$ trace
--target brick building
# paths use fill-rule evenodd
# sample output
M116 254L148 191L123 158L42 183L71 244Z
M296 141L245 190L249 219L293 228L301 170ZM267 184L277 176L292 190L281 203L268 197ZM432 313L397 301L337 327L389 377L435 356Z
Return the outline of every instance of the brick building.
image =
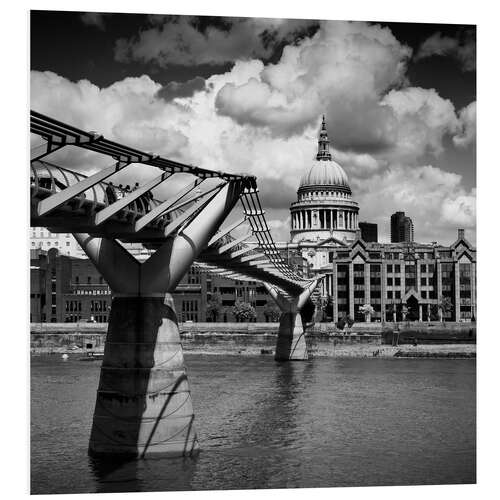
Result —
M30 279L31 283L30 298L30 322L55 322L59 323L85 321L107 322L111 300L110 289L93 265L88 259L82 259L60 254L56 248L51 248L48 252L38 249L32 250L30 256L31 260Z
M463 230L458 230L458 239L449 246L398 243L394 244L366 243L360 238L344 248L330 248L329 253L329 263L318 271L327 273L322 294L331 296L333 300L333 318L335 322L339 317L349 315L357 321L365 320L358 307L369 303L376 311L371 319L377 321L393 321L395 312L397 321L403 320L404 307L407 307L407 319L418 321L438 320L442 318L446 321L470 321L476 319L476 250L465 238ZM450 305L443 308L443 303Z
M60 254L55 247L48 251L37 249L31 251L30 279L31 283L30 296L30 322L55 322L59 323L84 321L107 322L112 298L111 290L90 260ZM238 281L202 272L196 266L192 266L179 284L173 295L179 322L189 321L202 322L214 320L213 314L207 311L207 306L217 293L220 298L217 321L228 322L236 321L232 309L237 301L246 302L252 305L256 312L256 321L263 322L269 320L267 313L274 305L265 288L259 281ZM297 268L302 261L302 257L288 253L290 260Z

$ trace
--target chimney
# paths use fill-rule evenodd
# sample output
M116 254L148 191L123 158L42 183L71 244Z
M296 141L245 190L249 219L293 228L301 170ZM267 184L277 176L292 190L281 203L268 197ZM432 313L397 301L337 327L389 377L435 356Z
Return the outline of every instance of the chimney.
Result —
M465 238L464 233L465 235L465 230L459 228L458 231L458 239L463 239Z

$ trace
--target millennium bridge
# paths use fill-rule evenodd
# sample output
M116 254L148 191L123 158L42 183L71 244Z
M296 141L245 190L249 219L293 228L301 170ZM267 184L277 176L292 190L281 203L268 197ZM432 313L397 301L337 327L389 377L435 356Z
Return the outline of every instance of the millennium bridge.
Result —
M52 232L72 233L86 254L107 282L113 296L89 445L89 454L94 456L111 455L142 457L158 454L180 456L194 454L199 448L194 422L194 414L172 294L190 266L195 265L205 271L240 280L256 280L262 282L281 310L275 355L277 361L304 360L308 357L304 330L315 312L310 297L321 278L307 279L296 273L282 258L273 241L260 201L255 177L214 171L180 163L111 141L94 132L88 132L31 110L29 131L41 139L41 143L31 149L30 187L31 191L30 216L32 226L46 227ZM62 148L76 148L94 158L108 157L111 164L88 176L52 162L48 158ZM128 189L112 184L111 176L126 169L128 177L142 179L141 164L155 168L158 176ZM140 243L153 252L147 260L139 261L120 243ZM173 193L164 199L156 199L152 189L170 186ZM235 211L239 217L231 223L225 221Z

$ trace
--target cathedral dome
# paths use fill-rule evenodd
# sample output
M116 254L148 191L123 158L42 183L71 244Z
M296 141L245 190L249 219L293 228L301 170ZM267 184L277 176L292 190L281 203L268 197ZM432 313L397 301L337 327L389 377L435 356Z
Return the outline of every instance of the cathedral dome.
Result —
M318 141L318 150L315 161L309 164L306 172L301 179L297 194L297 200L290 205L291 221L291 240L293 244L304 241L317 241L332 238L338 241L350 241L355 239L358 226L358 218L359 206L353 199L346 172L333 158L329 150L329 142L324 115ZM320 265L327 264L326 259Z
M347 175L344 170L339 164L332 160L329 161L319 160L314 162L313 166L302 176L299 187L318 186L338 187L349 188Z

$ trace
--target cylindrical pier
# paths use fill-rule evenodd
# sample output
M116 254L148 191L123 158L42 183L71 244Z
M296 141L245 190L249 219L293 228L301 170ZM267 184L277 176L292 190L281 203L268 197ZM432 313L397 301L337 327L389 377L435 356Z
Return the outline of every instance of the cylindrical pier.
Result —
M279 361L296 360L308 360L308 355L305 334L302 322L301 314L297 312L283 312L280 317L280 325L276 345L275 360Z
M138 457L160 454L172 456L181 456L193 454L199 449L194 424L194 415L173 300L169 293L161 297L117 297L113 299L89 447L89 455L127 455Z

